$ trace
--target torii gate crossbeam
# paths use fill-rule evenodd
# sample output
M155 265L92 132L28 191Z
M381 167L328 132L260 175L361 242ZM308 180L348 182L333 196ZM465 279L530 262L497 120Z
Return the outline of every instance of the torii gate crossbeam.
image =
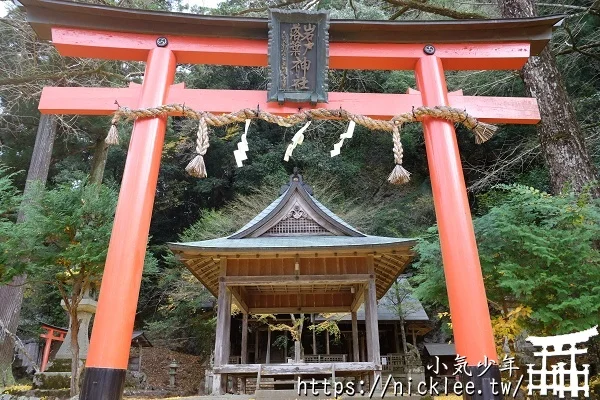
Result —
M207 35L188 36L141 31L158 18L156 13L68 3L57 0L22 0L31 13L32 24L43 38L51 31L52 42L62 55L108 59L147 61L143 85L131 85L127 88L44 88L39 109L45 113L106 115L115 111L114 101L133 108L151 107L169 103L183 103L195 109L217 113L257 107L278 114L295 113L299 105L266 103L266 91L198 90L173 84L176 64L187 63L251 66L267 66L267 38L226 37L229 30L245 29L252 34L260 21L216 19L218 37ZM383 119L408 111L413 107L443 105L464 108L475 117L485 122L534 124L540 120L536 99L462 96L462 92L447 93L444 70L503 69L520 69L529 58L533 47L538 53L549 38L552 26L559 18L545 20L473 22L453 37L440 37L434 29L413 35L411 43L391 43L396 36L382 36L382 44L373 39L380 24L364 21L355 29L352 24L331 24L334 31L330 48L330 67L340 69L414 70L419 92L412 90L407 94L330 93L330 103L315 106L337 109L341 106L349 111ZM121 399L138 296L166 125L165 117L135 121L124 172L88 356L81 399ZM466 357L469 367L477 372L477 364L487 359L498 361L454 127L449 121L428 118L423 121L426 148L457 352ZM484 389L472 397L486 399L498 398L489 389L489 377L500 377L496 367L479 378L474 372L475 387ZM190 29L190 17L170 13L166 20L181 18L182 25L171 22L160 27L165 32ZM511 29L521 26L523 34L511 40L503 40L496 27L510 25ZM338 41L334 38L360 38L362 33L370 43ZM168 38L167 47L157 47L156 40L159 35ZM422 48L427 44L435 45L435 54L426 54ZM436 24L438 29L450 29L459 23ZM384 29L400 29L398 24L385 24ZM216 22L198 16L198 24ZM406 34L413 34L414 21ZM515 37L513 29L504 36ZM128 18L132 25L120 23Z

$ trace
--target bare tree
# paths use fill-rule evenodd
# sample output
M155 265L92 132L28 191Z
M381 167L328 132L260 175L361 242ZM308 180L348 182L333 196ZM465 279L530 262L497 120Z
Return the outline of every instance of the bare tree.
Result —
M537 99L542 117L537 130L542 152L549 171L551 188L553 193L559 193L564 190L571 190L579 192L590 186L591 195L600 198L600 187L597 182L597 172L589 156L581 127L554 58L547 46L538 56L532 56L521 71L527 92ZM533 17L537 15L536 6L533 0L497 0L503 18L514 18Z
M384 305L398 316L400 324L400 329L403 353L406 355L408 354L408 349L405 326L406 319L409 315L414 313L419 310L420 307L418 301L412 297L413 289L404 277L399 277L392 285L389 290L385 295Z

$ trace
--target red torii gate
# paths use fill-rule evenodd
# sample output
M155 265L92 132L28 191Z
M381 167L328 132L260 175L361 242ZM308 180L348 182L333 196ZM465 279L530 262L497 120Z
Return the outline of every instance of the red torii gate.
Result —
M173 85L176 63L186 63L249 66L267 66L267 23L265 19L212 17L122 9L53 0L21 0L27 11L29 21L41 38L50 39L61 55L115 60L146 61L144 83L123 88L72 88L48 87L43 90L39 108L42 113L61 114L110 115L116 110L115 99L122 107L141 108L182 102L188 107L213 113L228 112L259 105L262 110L284 115L297 112L298 104L267 103L265 91L187 89L180 85ZM540 119L536 99L463 96L461 91L448 94L444 70L497 70L520 69L532 54L538 54L550 39L552 28L562 18L547 17L518 20L407 22L355 21L331 21L329 66L333 69L415 70L418 90L403 94L329 93L329 103L313 106L334 109L343 108L351 112L385 120L419 106L447 105L465 109L479 120L492 123L536 124ZM124 382L166 125L166 117L137 120L134 125L124 172L88 356L81 399L121 399ZM490 391L489 378L500 379L497 367L477 378L478 364L486 359L498 361L454 127L450 121L428 118L423 121L425 140L457 352L466 357L476 388L482 389L472 397L487 399L499 397Z
M42 324L42 328L46 331L39 336L45 340L44 349L40 371L44 372L48 363L52 344L53 341L64 341L68 330L47 324Z

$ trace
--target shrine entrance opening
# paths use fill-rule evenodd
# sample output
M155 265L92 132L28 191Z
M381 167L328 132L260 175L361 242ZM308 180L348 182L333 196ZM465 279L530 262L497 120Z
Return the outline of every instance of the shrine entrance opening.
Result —
M462 92L448 93L444 73L449 70L519 70L531 56L539 53L551 38L552 28L562 18L550 17L514 20L458 21L331 21L329 28L329 69L414 70L418 87L407 94L328 93L328 103L313 103L267 102L267 92L187 89L181 85L173 85L176 65L186 63L265 67L268 63L268 24L266 19L217 17L133 10L54 0L21 0L30 23L42 39L50 40L62 56L66 56L147 62L143 84L124 88L46 87L42 93L39 108L42 113L61 114L111 115L116 110L115 99L120 106L141 109L176 103L201 112L222 113L257 107L276 115L295 114L299 106L305 109L345 110L384 121L420 106L448 106L463 109L482 122L534 124L540 120L535 99L462 96ZM144 259L166 125L167 114L136 120L130 142L87 361L81 399L119 399L122 395ZM424 117L422 121L457 352L466 358L469 367L476 370L478 364L486 359L497 361L489 313L453 123L440 118ZM476 386L484 389L473 397L492 399L488 378L499 373L497 368L491 368L485 375L472 374ZM167 115L182 115L176 108Z

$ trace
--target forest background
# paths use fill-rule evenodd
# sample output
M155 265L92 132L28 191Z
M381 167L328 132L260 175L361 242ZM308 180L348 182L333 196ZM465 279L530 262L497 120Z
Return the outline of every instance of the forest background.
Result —
M214 9L186 6L177 1L147 0L101 0L98 4L135 8L220 15L265 16L269 7L329 10L331 18L395 20L492 18L560 14L567 16L545 52L521 71L471 71L447 73L449 91L462 89L465 95L514 96L536 95L544 116L541 126L502 126L494 138L483 145L475 145L469 133L458 127L457 134L499 351L519 354L523 334L559 334L588 328L600 322L600 209L598 203L597 169L600 162L600 0L548 0L534 4L531 0L460 0L289 0L282 3L241 0L226 0ZM135 327L146 330L153 343L204 356L210 355L214 330L209 294L172 256L165 243L225 236L240 227L273 200L295 166L299 168L321 202L367 234L420 238L417 261L407 270L416 292L437 326L432 340L450 340L448 312L424 143L420 123L403 129L404 165L412 174L410 184L398 187L385 181L393 166L391 136L358 128L353 138L345 142L340 156L330 158L329 152L347 126L340 122L314 122L288 164L282 160L285 149L296 130L253 121L248 135L249 159L238 169L233 157L243 126L213 129L206 159L208 178L200 180L188 176L183 169L193 156L195 125L190 121L171 117L168 126L150 232L151 236ZM0 162L3 167L0 194L2 249L0 279L14 284L0 287L0 317L21 307L17 337L38 337L40 321L66 327L69 318L60 305L61 298L76 302L82 288L98 282L105 253L95 250L108 243L109 229L127 152L128 137L109 149L103 142L111 120L107 117L40 116L37 105L42 86L123 86L143 79L144 64L59 57L52 45L38 40L17 8L0 19ZM268 78L266 68L179 65L176 80L191 88L266 89ZM412 71L331 71L329 77L331 91L401 93L416 86ZM91 273L75 289L72 267L85 265ZM600 354L599 340L590 343L590 360L596 373ZM98 202L99 213L81 210L80 203L85 197ZM35 141L48 155L34 155L35 163L30 166ZM85 188L99 184L101 195L89 195ZM15 232L30 239L17 249ZM85 247L93 230L97 247ZM27 182L30 189L23 207L22 194ZM15 263L28 251L28 263ZM4 353L0 342L0 371ZM121 132L130 132L130 126L121 126ZM82 244L74 254L73 243Z

